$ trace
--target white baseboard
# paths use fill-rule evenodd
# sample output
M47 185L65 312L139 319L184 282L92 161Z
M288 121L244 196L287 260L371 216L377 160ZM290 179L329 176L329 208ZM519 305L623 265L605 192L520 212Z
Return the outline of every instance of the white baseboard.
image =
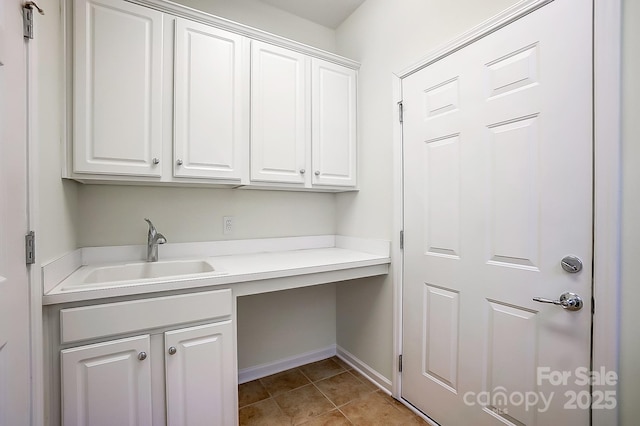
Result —
M246 368L239 370L238 375L238 383L240 384L261 378L307 364L329 358L336 355L336 345L332 345L325 348L320 349L282 359L274 362Z
M338 345L336 356L349 365L376 385L384 392L392 396L392 382L388 379L346 350ZM438 424L403 399L401 398L397 400L404 405L410 410L427 422L430 426L439 426Z
M336 355L342 360L348 364L361 374L371 381L387 394L391 395L392 386L392 382L374 369L340 346L336 346L337 351Z

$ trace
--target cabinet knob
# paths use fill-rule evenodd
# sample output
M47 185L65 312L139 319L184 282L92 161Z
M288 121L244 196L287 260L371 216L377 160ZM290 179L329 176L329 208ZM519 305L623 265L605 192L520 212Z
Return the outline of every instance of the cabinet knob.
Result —
M138 354L137 358L141 361L145 360L147 357L147 353L143 351Z
M177 159L176 164L179 166L183 165L183 160L181 159Z
M160 161L159 158L155 157L152 159L152 163L155 165L159 164Z
M320 174L320 171L318 170L317 170L313 173L317 176L321 175Z
M171 356L172 355L176 354L177 350L176 347L172 346L168 348L168 352Z
M304 169L300 169L300 174L305 174L306 172L306 170Z

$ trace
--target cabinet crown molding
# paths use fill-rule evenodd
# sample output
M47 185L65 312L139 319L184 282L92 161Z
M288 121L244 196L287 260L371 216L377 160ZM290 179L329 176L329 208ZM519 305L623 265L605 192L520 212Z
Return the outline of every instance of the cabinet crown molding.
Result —
M128 2L152 8L165 13L203 23L218 28L245 36L251 39L265 42L314 57L338 64L356 70L360 68L360 63L356 61L307 45L255 28L223 18L195 9L166 0L125 0Z

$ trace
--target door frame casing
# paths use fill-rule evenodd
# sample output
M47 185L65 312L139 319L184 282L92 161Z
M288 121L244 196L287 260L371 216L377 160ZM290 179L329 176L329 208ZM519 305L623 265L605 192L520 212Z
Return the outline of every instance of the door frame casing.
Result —
M592 369L618 372L619 358L620 252L621 237L620 228L621 206L621 16L622 0L593 0L593 232L593 297L598 306L593 315L592 360ZM400 245L400 233L403 229L403 188L403 141L402 126L398 117L398 103L402 101L402 79L449 55L553 1L549 0L522 0L504 11L392 75L393 105L393 202L394 208L393 219L392 269L394 282L393 297L393 356L392 395L401 400L401 374L399 370L399 357L402 353L402 297L404 257ZM592 425L617 424L619 412L618 408L609 410L592 410ZM617 385L597 387L599 391L612 390L617 393Z

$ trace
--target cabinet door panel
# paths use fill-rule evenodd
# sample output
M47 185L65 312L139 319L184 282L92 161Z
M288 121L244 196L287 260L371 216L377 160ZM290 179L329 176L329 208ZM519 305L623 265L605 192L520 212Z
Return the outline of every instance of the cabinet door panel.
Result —
M162 13L123 1L107 0L75 0L74 67L74 171L118 175L160 176L160 168L152 159L161 157L162 63Z
M232 339L233 333L232 322L228 320L222 322L172 331L165 333L166 386L167 394L167 426L222 425L237 424L237 390L233 343Z
M251 96L251 180L257 181L305 184L306 180L306 148L310 137L309 124L310 119L307 88L309 79L308 58L304 55L264 43L253 41L252 46Z
M356 186L356 71L322 60L314 59L312 67L312 118L313 127L312 143L313 185Z
M65 426L81 425L85 426L136 425L150 425L152 420L151 409L151 384L150 363L148 356L150 349L149 335L135 337L69 349L61 350L62 386L62 419ZM138 355L144 351L148 357L139 361Z
M239 180L242 176L248 155L249 107L249 40L241 36L201 24L178 18L176 22L175 93L175 158L174 175L178 177L193 177L231 179Z

